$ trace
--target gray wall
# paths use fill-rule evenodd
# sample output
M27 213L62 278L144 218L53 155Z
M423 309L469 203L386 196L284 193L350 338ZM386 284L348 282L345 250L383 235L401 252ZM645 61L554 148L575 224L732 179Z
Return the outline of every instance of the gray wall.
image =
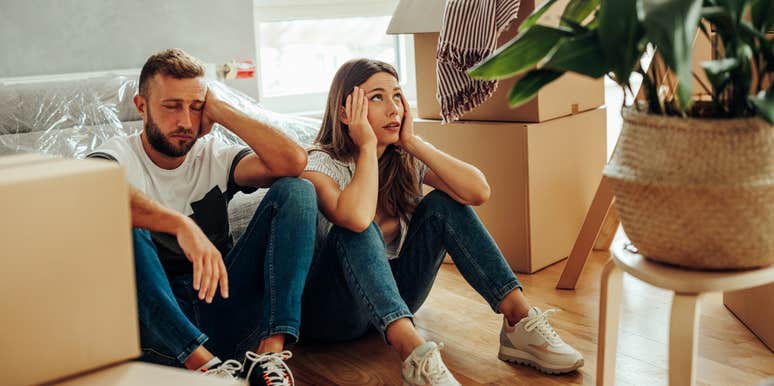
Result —
M0 0L0 77L10 77L110 70L115 69L140 68L149 55L164 48L179 47L208 63L222 64L234 58L256 60L256 46L253 11L253 0L229 0L225 1L191 0ZM230 81L233 86L254 97L258 96L257 80L253 78Z

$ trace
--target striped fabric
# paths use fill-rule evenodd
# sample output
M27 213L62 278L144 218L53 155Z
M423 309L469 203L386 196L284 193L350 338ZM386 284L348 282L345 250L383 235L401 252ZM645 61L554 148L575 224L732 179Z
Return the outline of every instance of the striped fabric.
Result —
M437 98L440 103L443 122L447 123L458 119L464 114L482 103L495 92L497 81L486 81L472 80L465 71L495 51L498 35L509 26L517 17L521 0L446 0L442 26L439 38L437 54Z

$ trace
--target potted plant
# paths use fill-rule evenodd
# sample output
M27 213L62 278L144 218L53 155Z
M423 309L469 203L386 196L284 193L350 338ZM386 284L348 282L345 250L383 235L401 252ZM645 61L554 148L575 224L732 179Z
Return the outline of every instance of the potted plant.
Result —
M523 23L516 37L468 72L474 78L499 79L525 73L509 93L509 105L516 106L532 98L544 86L569 71L596 78L609 74L617 83L632 94L631 79L641 76L644 99L623 109L624 124L615 150L604 171L613 188L622 224L629 238L642 254L659 261L699 269L733 269L757 267L774 263L774 85L774 41L768 33L774 26L774 0L569 0L559 26L547 26L536 23L541 15L558 1L548 0L538 7ZM692 46L697 33L704 34L713 41L714 59L700 64L710 84L701 84L705 96L693 95ZM641 64L654 50L661 66Z

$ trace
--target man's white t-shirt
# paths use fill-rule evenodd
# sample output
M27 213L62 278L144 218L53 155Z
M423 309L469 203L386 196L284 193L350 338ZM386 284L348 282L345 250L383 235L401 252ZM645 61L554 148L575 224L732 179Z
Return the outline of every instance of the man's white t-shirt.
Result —
M237 191L251 192L256 189L240 187L234 182L234 170L239 161L252 152L247 146L229 145L212 136L202 137L195 143L180 166L172 170L162 169L151 160L143 148L140 133L126 137L115 137L107 141L86 157L101 158L116 161L123 166L129 183L148 197L166 207L192 218L224 256L234 246L230 234L227 208L228 202ZM192 272L192 265L185 257L174 236L158 232L151 232L153 240L158 250L160 259L168 275L176 275Z

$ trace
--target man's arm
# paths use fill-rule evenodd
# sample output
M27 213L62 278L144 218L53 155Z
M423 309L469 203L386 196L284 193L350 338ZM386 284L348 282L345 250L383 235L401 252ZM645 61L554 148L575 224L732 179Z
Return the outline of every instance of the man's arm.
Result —
M192 219L165 207L149 198L135 188L130 186L130 198L132 226L158 232L167 233L176 236L177 240L187 259L193 263L193 288L198 291L200 300L204 300L209 304L212 300L217 290L218 284L220 284L220 291L223 298L228 298L228 284L227 271L220 253Z
M254 153L243 158L237 165L234 171L234 180L238 186L251 187L268 187L277 178L287 176L299 176L303 171L307 161L307 154L305 150L291 139L275 128L265 123L259 121L237 110L213 94L211 90L208 90L205 103L202 126L202 133L206 134L210 129L213 123L218 123L230 130L247 143Z

